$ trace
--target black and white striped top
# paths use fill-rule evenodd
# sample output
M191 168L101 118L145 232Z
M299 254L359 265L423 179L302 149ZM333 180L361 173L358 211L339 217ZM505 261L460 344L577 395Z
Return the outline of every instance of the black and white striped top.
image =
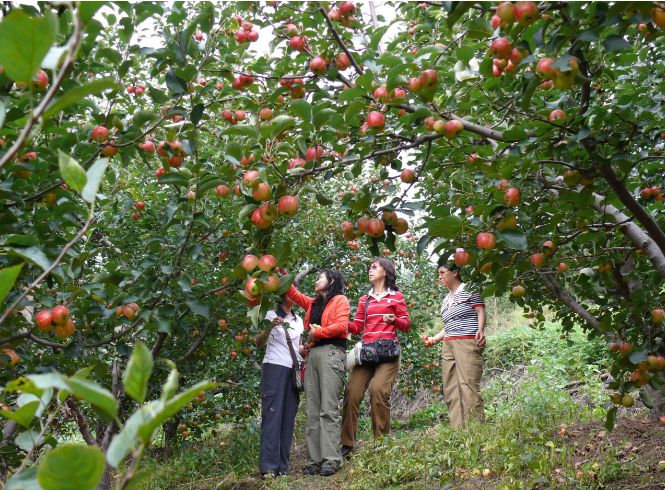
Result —
M455 293L450 292L443 301L441 312L441 316L445 329L445 338L463 336L475 336L479 328L478 317L475 307L484 307L485 305L479 293L472 291L468 291L464 289L464 284L461 284Z

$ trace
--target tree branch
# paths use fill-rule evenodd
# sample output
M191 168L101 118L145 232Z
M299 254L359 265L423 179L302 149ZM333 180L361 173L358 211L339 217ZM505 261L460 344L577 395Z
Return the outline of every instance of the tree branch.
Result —
M85 234L89 227L95 219L94 215L92 213L84 225L74 238L69 242L68 242L57 257L47 269L35 279L21 295L16 299L12 305L8 307L0 318L0 324L1 326L13 309L16 308L29 292L33 289L49 274L55 269L72 246Z
M83 438L88 445L95 445L95 440L90 431L89 425L85 417L81 411L75 399L70 396L66 402L67 407L71 410L75 418L81 434Z
M344 52L349 58L351 64L354 68L358 75L362 75L365 73L362 69L357 63L354 58L352 54L343 41L336 30L332 22L329 18L327 13L323 7L320 7L319 10L325 21L331 31L336 42Z
M74 29L67 54L60 69L51 86L37 107L33 110L20 134L13 144L7 151L0 160L0 169L13 158L27 140L31 131L46 109L55 96L74 63L77 52L82 38L83 26L78 10L74 15Z

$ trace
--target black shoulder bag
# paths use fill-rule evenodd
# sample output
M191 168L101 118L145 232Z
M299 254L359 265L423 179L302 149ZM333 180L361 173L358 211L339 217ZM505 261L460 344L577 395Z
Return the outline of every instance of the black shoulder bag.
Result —
M293 385L295 390L298 392L304 391L304 362L298 360L296 353L289 335L287 327L283 324L282 325L293 363L292 368Z
M363 343L360 354L360 365L369 365L387 362L393 362L399 359L401 352L399 341L396 337L395 339L380 339L370 343ZM365 303L364 320L363 330L367 325L369 295L367 295Z

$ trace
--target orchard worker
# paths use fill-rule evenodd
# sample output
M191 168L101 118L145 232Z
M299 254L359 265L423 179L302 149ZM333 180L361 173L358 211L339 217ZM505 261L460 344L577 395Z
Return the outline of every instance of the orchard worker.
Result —
M299 355L301 334L304 328L302 318L292 311L293 301L285 294L276 309L268 312L265 318L274 324L267 336L256 343L267 343L262 365L261 388L262 413L260 443L259 467L262 478L288 474L289 456L300 395L295 386L292 371L293 364L303 359Z
M484 416L483 402L480 391L480 383L483 366L482 354L486 343L484 332L486 315L484 302L478 293L469 289L462 280L458 266L451 261L438 267L438 278L441 285L450 291L443 301L441 312L444 328L434 336L422 338L426 345L431 346L443 340L442 354L444 397L449 410L450 423L452 427L464 427L470 419L483 420Z
M371 285L370 291L360 298L354 320L349 323L349 332L353 334L362 334L362 344L360 356L361 363L352 368L344 399L342 422L342 454L345 458L353 451L357 431L359 407L369 385L372 426L374 437L390 434L390 398L393 385L397 378L400 362L399 358L400 348L397 331L407 332L411 326L405 299L396 284L396 274L394 264L388 258L377 258L370 264L368 274ZM367 352L376 353L372 360Z
M305 475L319 474L323 476L330 476L336 473L342 461L340 450L340 419L339 408L345 377L345 364L350 306L347 298L344 294L344 278L338 271L325 269L314 284L315 297L310 297L301 293L292 285L287 292L287 296L306 311L304 327L309 333L307 344L308 353L305 370L306 419L306 443L308 454L308 463L304 470Z

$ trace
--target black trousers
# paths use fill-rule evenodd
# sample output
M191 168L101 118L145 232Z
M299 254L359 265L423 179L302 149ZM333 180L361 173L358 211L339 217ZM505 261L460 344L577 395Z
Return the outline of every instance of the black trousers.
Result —
M262 366L261 388L262 408L262 416L260 442L260 457L259 468L261 473L288 473L289 455L294 429L296 413L299 403L299 393L294 389L291 368L265 362Z

